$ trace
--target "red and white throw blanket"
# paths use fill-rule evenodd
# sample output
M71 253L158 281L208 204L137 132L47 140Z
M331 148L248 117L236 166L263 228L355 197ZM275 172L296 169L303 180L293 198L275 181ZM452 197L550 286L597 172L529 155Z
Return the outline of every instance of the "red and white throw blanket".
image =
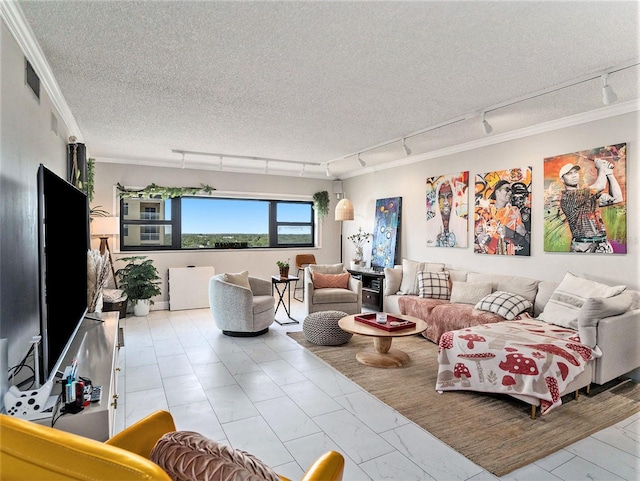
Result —
M447 332L440 338L438 359L439 365L436 391L461 390L524 395L540 399L542 415L561 404L560 394L564 392L568 384L583 372L588 361L600 356L600 351L581 344L577 332L528 317L522 319L475 326L470 328Z

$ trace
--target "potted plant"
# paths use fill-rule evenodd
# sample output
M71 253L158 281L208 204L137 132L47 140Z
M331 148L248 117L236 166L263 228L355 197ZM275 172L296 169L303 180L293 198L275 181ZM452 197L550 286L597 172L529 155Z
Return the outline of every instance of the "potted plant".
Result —
M354 258L352 262L353 262L354 267L362 266L364 257L363 248L365 243L370 243L370 238L374 235L368 232L364 232L360 226L358 232L346 238L353 243L356 249Z
M128 299L133 306L135 316L143 316L148 314L150 305L155 303L151 298L161 294L161 290L159 286L160 281L160 277L158 272L152 261L144 256L133 256L117 259L128 263L124 267L116 271L116 275L119 279L120 283L120 287L127 295Z
M276 263L279 268L280 273L280 277L288 277L289 273L289 259L285 260L287 261L276 261Z
M313 196L313 209L317 212L319 220L323 220L329 212L329 206L330 202L329 195L327 191L316 192Z

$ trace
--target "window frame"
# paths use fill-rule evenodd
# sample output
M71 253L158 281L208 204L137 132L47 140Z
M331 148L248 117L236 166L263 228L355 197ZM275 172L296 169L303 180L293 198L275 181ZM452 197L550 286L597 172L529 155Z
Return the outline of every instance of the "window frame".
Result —
M170 220L126 219L124 215L120 215L120 232L127 232L128 227L135 225L160 228L168 225L171 229L171 245L124 245L124 236L120 236L120 252L146 251L199 251L236 250L229 247L182 247L182 198L189 198L232 201L259 201L268 203L268 246L250 247L252 246L238 248L239 250L254 249L316 248L316 240L317 219L313 207L313 200L270 198L261 198L230 196L194 196L180 196L169 199L170 203L171 216ZM277 221L277 210L279 204L302 204L309 205L310 215L309 222ZM309 226L311 230L311 243L278 243L278 228L286 226ZM125 204L130 198L121 197L119 204L120 212L126 212ZM161 196L140 196L139 199L148 199L159 200Z

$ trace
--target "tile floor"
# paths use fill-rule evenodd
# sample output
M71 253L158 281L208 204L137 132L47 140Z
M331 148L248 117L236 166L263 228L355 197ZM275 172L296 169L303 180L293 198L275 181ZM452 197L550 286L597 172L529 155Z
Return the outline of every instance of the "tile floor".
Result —
M174 416L178 429L198 431L215 440L252 453L290 479L299 479L319 454L331 449L341 452L346 458L345 481L368 480L492 480L499 479L473 463L366 392L286 336L286 332L301 329L301 325L280 326L274 322L268 334L254 338L233 338L225 336L215 327L208 309L179 311L153 311L146 317L128 317L120 322L125 332L125 347L120 351L121 375L119 381L120 405L116 413L116 432L157 409L168 409ZM506 480L558 480L635 481L640 479L640 413L502 478ZM292 317L302 320L304 316L303 304L291 299ZM281 307L275 318L283 322L287 319Z

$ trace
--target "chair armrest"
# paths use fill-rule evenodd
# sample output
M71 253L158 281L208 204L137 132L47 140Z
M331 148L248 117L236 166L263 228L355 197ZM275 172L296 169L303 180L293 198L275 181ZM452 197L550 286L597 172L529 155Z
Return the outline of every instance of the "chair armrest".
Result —
M271 295L271 291L272 285L271 281L255 277L249 276L249 283L251 287L252 292L254 296Z
M362 292L362 281L351 276L349 279L349 283L348 287L351 291L359 293L360 296Z
M170 413L166 411L159 410L128 427L105 442L106 444L118 447L137 454L149 459L152 450L158 440L165 434L176 430L175 424Z
M340 453L333 451L329 451L319 458L308 470L303 477L301 481L342 481L345 462L343 457Z

